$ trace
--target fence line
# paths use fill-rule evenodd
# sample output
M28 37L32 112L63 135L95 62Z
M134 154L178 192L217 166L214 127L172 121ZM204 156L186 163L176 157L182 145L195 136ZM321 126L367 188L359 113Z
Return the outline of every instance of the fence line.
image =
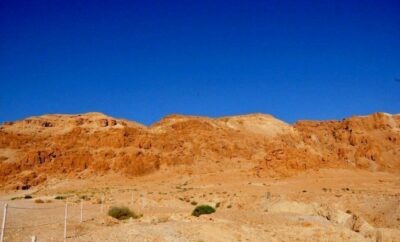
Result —
M6 217L7 213L7 205L8 207L7 202L4 206L3 217L2 225L1 229L0 242L3 242L5 230Z
M80 199L80 205L77 201L71 202L65 199L65 205L49 207L39 207L45 204L37 204L36 207L13 206L7 203L14 203L13 199L5 200L0 200L4 206L2 223L0 229L0 242L6 242L5 240L12 239L17 234L17 230L26 233L23 229L32 229L36 232L36 228L40 228L50 226L58 226L50 229L56 231L60 231L60 241L68 242L66 240L72 236L68 237L68 225L91 221L96 218L99 214L103 214L104 210L108 208L114 202L109 203L104 192L101 196L99 203L92 203L86 207L85 199ZM46 212L40 212L39 216L35 216L35 213L28 213L28 215L34 217L35 220L24 219L26 220L17 219L22 215L25 218L26 213L22 210L33 211L44 211L53 210L56 209L60 209L56 212L52 212L50 218L46 216ZM130 198L128 197L125 202L131 203L135 203L135 198L140 200L140 197L136 197L132 191ZM29 234L31 235L26 235L31 241L42 240L35 235ZM33 225L28 224L30 223L43 221L46 219L55 221ZM11 238L5 236L8 230L11 232ZM29 223L23 226L17 226L22 222ZM11 213L10 212L16 210L21 210L21 212ZM58 215L64 215L64 218L57 218ZM39 233L43 230L42 229L38 229ZM19 204L15 201L17 206Z
M18 207L8 206L8 208L17 209L33 210L48 210L60 208L65 207L63 206L54 207L46 208L42 208L26 207Z
M4 204L3 217L2 224L0 228L0 242L5 242L5 234L7 230L16 231L14 230L29 228L37 228L49 226L54 225L63 225L63 241L66 242L68 237L68 233L67 229L68 221L75 221L81 223L92 220L96 217L93 213L97 212L102 214L104 209L104 204L106 200L103 194L100 204L90 204L93 205L99 205L99 208L86 207L83 199L80 200L80 204L72 204L65 200L65 206L43 207L31 207L11 206L6 203ZM45 210L60 209L65 207L64 214L64 218L59 221L55 222L44 223L35 225L17 226L7 226L7 223L10 210ZM76 208L70 211L78 212L77 208L81 211L77 214L69 213L71 208ZM37 237L35 236L30 236L31 241L36 241ZM89 214L86 220L84 220L85 212L86 210Z
M31 228L42 227L52 225L59 224L63 224L60 222L56 222L58 223L51 223L36 225L29 226L13 227L5 227L5 229L18 229Z

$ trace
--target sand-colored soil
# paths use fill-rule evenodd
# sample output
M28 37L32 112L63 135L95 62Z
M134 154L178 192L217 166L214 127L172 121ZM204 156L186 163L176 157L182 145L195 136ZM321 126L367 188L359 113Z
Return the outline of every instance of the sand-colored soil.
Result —
M83 180L69 180L55 181L51 184L39 186L36 191L24 192L31 194L35 198L7 201L10 206L18 207L55 208L47 210L26 210L10 209L8 227L27 227L22 229L6 229L5 241L28 241L30 235L37 235L39 241L62 241L63 231L64 201L53 200L54 196L61 195L68 197L69 204L68 241L255 241L400 241L400 177L389 173L354 170L330 169L305 172L290 178L274 179L266 177L257 177L247 171L227 170L228 171L197 175L180 175L178 170L164 171L138 178L128 179L113 175ZM143 217L135 220L118 221L106 216L107 207L115 205L126 205ZM196 217L190 215L194 207L193 202L218 206L215 214ZM88 200L84 202L84 222L80 223L80 196L86 196ZM1 200L23 195L9 192L2 195ZM99 202L104 193L106 199L103 214ZM34 199L50 200L52 203L36 204Z

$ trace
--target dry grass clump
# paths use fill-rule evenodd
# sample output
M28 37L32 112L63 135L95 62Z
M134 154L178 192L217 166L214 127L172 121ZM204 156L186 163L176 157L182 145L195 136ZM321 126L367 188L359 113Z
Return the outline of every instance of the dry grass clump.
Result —
M135 218L134 219L141 217L137 215L132 211L129 208L125 207L111 207L108 212L108 215L119 220L123 220L131 218Z

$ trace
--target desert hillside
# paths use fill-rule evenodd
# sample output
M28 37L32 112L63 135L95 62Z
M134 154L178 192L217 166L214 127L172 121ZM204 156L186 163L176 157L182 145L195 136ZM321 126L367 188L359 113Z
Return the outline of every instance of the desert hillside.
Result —
M100 113L88 113L76 115L45 115L12 122L5 122L0 128L0 182L1 186L13 189L27 188L45 182L52 177L87 177L112 173L122 174L126 176L137 176L175 167L188 167L184 172L201 174L222 169L226 170L244 167L257 176L289 176L307 169L332 168L360 169L396 173L400 171L400 115L377 113L366 116L356 116L337 121L301 121L290 125L269 115L257 114L217 118L213 118L177 115L168 116L148 127L138 123L126 120L113 118ZM196 169L190 169L193 164Z
M28 241L33 234L41 241L170 241L194 242L203 241L221 242L232 241L344 241L400 242L400 116L382 113L352 117L339 121L300 121L291 125L266 114L255 114L217 118L171 115L148 127L131 121L113 118L100 113L89 113L78 115L46 115L3 124L0 129L0 206L4 214L8 205L4 241ZM119 220L108 216L115 206L131 209L138 216ZM198 205L208 205L215 209L214 213L196 217L191 215Z

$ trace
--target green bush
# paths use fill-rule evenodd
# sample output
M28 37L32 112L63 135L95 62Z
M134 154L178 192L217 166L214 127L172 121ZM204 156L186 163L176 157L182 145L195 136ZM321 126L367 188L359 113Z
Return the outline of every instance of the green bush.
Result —
M212 207L208 205L201 205L199 206L198 206L193 210L192 215L193 216L199 217L200 215L205 214L211 214L215 212L216 210Z
M138 216L128 208L126 207L111 207L108 212L108 215L119 220L123 220L131 218L133 218L135 219L140 217Z

